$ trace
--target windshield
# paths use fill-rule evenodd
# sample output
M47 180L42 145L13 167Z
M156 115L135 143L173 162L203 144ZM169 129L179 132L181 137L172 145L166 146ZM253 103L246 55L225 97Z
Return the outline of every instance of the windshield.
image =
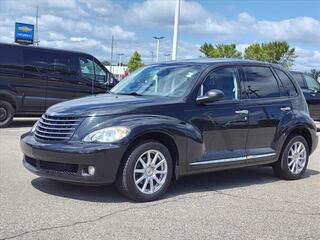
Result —
M310 90L319 92L320 90L320 85L315 79L310 76L305 74L305 76L304 74L307 85L308 89Z
M139 69L131 74L127 77L118 83L110 92L115 94L138 95L162 96L169 97L180 97L184 95L189 87L193 84L200 73L203 70L204 66L192 65L193 66L187 65L155 65L149 66Z

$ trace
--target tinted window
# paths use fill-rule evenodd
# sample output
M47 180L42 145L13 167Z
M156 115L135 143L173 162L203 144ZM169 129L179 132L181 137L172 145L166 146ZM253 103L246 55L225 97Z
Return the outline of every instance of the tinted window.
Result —
M80 61L80 63L81 75L86 78L88 78L92 80L94 80L94 62L91 60L87 58L82 58L81 56Z
M41 51L40 51L33 49L26 49L28 50L24 50L24 70L30 72L47 72L49 71L47 58L47 54Z
M202 86L202 91L201 95L205 94L210 90L216 89L221 90L224 94L224 99L227 100L238 100L239 98L239 76L237 68L224 68L213 71L212 74L211 72L204 82Z
M303 77L301 73L293 72L292 73L292 74L298 83L300 87L305 88L305 85Z
M75 72L73 67L73 63L71 55L67 54L57 53L48 53L48 64L50 72L54 74L63 75L70 75L75 74Z
M306 81L307 87L309 90L316 91L320 91L320 85L315 79L310 76L305 74L304 76Z
M279 97L280 95L278 83L272 72L270 68L266 67L243 67L246 78L246 90L249 95L250 99L270 98L275 97Z
M14 69L21 69L22 63L22 50L20 47L16 47L3 45L0 44L0 68L3 69L9 69L7 68Z
M281 81L285 91L285 95L288 96L295 96L297 95L297 91L294 85L290 79L287 75L287 74L280 70L276 69L275 70L276 72Z

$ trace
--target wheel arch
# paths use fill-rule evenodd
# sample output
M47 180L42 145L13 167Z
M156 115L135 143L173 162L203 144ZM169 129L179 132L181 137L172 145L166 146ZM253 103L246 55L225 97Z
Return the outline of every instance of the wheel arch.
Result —
M299 135L305 138L308 144L308 149L310 154L312 151L313 141L312 136L308 128L304 126L297 126L293 128L288 132L288 133L287 137L286 137L282 147L282 151L285 146L285 144L291 137L295 135Z
M15 95L14 94L7 91L0 91L0 100L9 102L15 110L16 112L18 108L19 107L17 99Z
M152 140L159 142L168 148L169 151L171 155L173 163L173 174L177 177L178 177L177 168L180 164L179 156L180 156L177 144L176 143L173 136L166 132L158 130L152 130L145 132L138 135L129 141L128 146L123 155L121 161L119 169L120 170L131 151L138 145L145 141Z

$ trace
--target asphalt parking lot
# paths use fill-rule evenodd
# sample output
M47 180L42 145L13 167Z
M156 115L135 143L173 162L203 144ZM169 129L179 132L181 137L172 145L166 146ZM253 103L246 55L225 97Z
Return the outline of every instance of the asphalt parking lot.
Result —
M158 201L149 203L137 203L131 202L119 195L113 186L93 187L77 186L40 178L26 171L21 163L22 157L19 147L19 138L21 134L29 130L33 124L35 120L18 120L9 129L0 129L0 239L320 239L320 148L312 155L308 169L303 179L296 181L285 181L275 178L270 167L257 167L212 173L183 178L173 184L164 198Z

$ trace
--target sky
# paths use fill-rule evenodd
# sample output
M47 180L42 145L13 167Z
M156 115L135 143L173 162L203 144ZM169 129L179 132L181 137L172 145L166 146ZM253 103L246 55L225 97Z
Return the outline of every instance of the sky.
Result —
M14 26L16 21L34 24L37 4L39 8L39 34L40 46L75 50L93 54L100 60L110 60L111 36L115 37L114 62L118 62L119 58L117 54L124 54L122 58L123 62L127 62L134 51L139 51L145 64L152 63L152 52L156 52L156 43L153 37L158 36L166 37L160 43L159 59L163 62L166 58L165 54L171 54L174 17L175 0L52 0L48 1L40 0L0 0L0 42L14 43ZM320 69L320 0L188 0L181 0L181 10L179 32L178 59L197 58L204 55L198 50L205 41L213 44L224 43L235 43L238 50L243 51L249 44L280 40L288 41L291 47L295 48L297 57L293 69L308 71L312 68Z

